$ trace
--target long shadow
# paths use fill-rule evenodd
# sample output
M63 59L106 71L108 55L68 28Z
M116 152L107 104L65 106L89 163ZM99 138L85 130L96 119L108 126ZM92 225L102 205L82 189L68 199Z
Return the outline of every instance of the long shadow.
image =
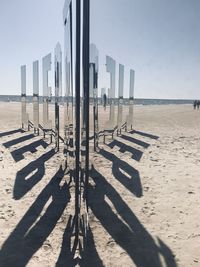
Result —
M147 148L151 145L147 143L138 139L132 137L127 135L122 135L119 137L125 140L129 141L140 146L144 148Z
M17 162L23 159L24 159L24 155L23 154L27 152L29 152L33 153L37 152L37 147L42 146L44 147L42 148L47 148L48 146L48 145L44 140L40 139L41 140L38 140L22 147L11 152L11 154L15 161Z
M90 226L87 233L87 242L86 247L81 254L81 259L76 257L74 259L74 255L71 251L71 236L73 235L73 231L71 227L72 222L72 218L70 218L67 225L66 229L63 235L63 241L61 251L58 259L56 265L56 267L65 267L65 266L69 267L73 267L78 265L83 267L83 266L87 267L92 266L98 267L102 267L104 266L96 250L93 235Z
M17 133L24 133L25 131L21 129L16 129L14 130L13 130L5 132L0 133L0 139L2 137L11 135Z
M102 156L112 162L112 171L115 178L122 184L132 193L136 196L140 198L143 194L142 186L140 178L139 173L136 169L131 166L126 162L118 158L118 157L111 153L105 150L101 149L99 152Z
M33 138L36 137L32 134L30 134L28 135L22 136L13 140L11 140L7 142L3 143L4 147L8 148L12 146L23 142Z
M133 130L129 133L133 134L134 134L134 133L142 136L147 137L151 139L155 139L155 140L159 139L159 137L155 135L143 132L135 130Z
M114 140L109 144L107 145L111 148L114 148L115 146L119 147L119 151L122 153L128 152L132 154L131 158L137 161L141 161L140 160L142 156L143 152L142 152L139 150L122 142L118 140Z
M0 252L0 267L24 267L28 263L31 258L42 245L47 238L51 233L61 216L69 201L70 197L68 186L66 182L61 187L60 184L64 174L64 171L60 168L59 170L51 180L49 183L42 191L31 206L27 212L18 224L15 229L4 243ZM43 209L46 204L51 198L51 201L45 212L42 216L40 215ZM47 249L51 249L51 247L47 247Z
M93 266L98 267L102 267L104 266L102 261L99 256L97 251L96 248L93 235L92 232L92 231L89 227L87 234L87 241L86 248L83 252L81 256L82 257L81 266L84 267Z
M152 237L140 222L129 207L123 200L119 194L107 181L107 179L94 169L91 172L91 176L94 182L95 182L95 186L90 188L90 200L92 200L89 204L95 216L98 218L102 225L119 246L124 249L129 256L137 267L163 267L159 255L163 256L165 263L167 267L176 267L176 265L172 252L169 247L160 240L159 241L159 245L157 245ZM113 212L111 208L105 200L105 196L107 196L113 204L116 210L121 217L125 222L125 223Z
M54 149L52 149L41 156L35 160L31 162L26 166L19 171L17 172L14 187L13 193L13 197L15 200L19 200L21 198L39 182L43 177L45 173L45 162L55 155L55 153L56 153Z

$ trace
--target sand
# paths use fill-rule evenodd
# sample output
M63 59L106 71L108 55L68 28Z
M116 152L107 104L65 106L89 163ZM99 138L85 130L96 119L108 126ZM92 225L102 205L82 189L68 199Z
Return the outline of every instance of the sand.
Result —
M68 185L69 178L59 168L64 159L62 153L54 153L54 144L49 144L49 137L43 140L42 136L36 137L31 132L20 132L20 103L0 103L0 249L0 266L14 267L33 266L45 267L58 266L102 266L173 267L177 266L181 267L200 266L200 181L200 111L195 110L189 105L139 106L134 108L134 131L115 137L113 141L108 137L106 146L100 143L100 152L94 155L89 188L89 218L88 245L81 255L81 260L74 260L69 248L69 222L70 216L73 212L73 190ZM28 109L31 114L32 107L30 104Z

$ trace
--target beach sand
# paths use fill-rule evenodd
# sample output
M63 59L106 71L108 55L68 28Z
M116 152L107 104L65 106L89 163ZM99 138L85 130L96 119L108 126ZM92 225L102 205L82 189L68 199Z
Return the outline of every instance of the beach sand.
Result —
M74 210L73 191L67 184L69 179L60 168L60 164L64 161L62 151L55 153L53 144L49 144L49 137L43 140L41 136L35 136L31 132L21 132L20 103L0 103L0 249L0 266L12 267L35 266L41 267L66 266L102 266L173 267L177 266L181 267L200 266L200 181L200 110L193 110L191 105L135 106L134 111L134 131L127 133L123 132L121 136L106 140L106 146L100 141L100 152L93 156L89 190L89 221L88 244L82 255L82 260L74 260L69 248L69 238L70 234L69 219ZM32 105L28 104L28 112L32 113Z

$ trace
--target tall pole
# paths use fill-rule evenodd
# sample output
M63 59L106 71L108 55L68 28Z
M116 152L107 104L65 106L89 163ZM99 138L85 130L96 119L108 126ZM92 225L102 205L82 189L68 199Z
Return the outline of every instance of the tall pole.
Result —
M76 124L75 131L75 231L77 238L79 234L79 224L80 202L80 36L81 32L80 31L81 9L80 0L76 0L76 53L75 74L75 120L76 118L75 126Z
M90 98L89 91L89 80L90 66L89 62L90 54L90 23L90 0L84 0L83 3L83 90L84 104L83 102L84 109L83 113L84 111L83 125L85 132L85 163L85 197L87 209L88 209L88 189L89 169L89 113L90 105L89 96Z

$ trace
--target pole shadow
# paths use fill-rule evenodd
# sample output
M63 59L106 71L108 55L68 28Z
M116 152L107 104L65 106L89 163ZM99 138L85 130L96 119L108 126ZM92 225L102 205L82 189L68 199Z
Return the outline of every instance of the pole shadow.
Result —
M64 175L64 171L60 168L53 178L51 180L47 186L43 189L29 209L5 242L4 243L0 252L0 266L3 267L18 267L18 266L22 267L26 266L30 259L43 244L44 242L51 233L56 225L68 203L70 199L68 184L66 182L60 187L60 183ZM40 217L42 211L46 204L51 198L51 201L49 205L46 209L44 214Z
M161 262L160 256L162 256L167 267L175 267L177 266L175 262L173 254L169 247L163 242L158 238L159 245L157 245L152 236L148 232L125 202L123 200L119 194L108 182L106 178L101 175L98 171L93 168L91 172L91 176L96 186L90 187L90 192L89 205L93 213L108 233L122 249L126 251L126 252L137 267L164 267ZM108 197L113 204L117 212L125 222L125 223L114 213L109 205L105 200L105 196Z
M45 162L47 161L56 154L55 150L51 148L51 150L45 153L41 156L35 160L31 162L26 166L19 171L17 172L14 187L13 193L13 197L15 200L19 200L21 198L37 184L43 177L45 173Z
M91 229L89 228L87 232L87 237L85 249L81 251L80 258L78 257L74 257L74 252L71 247L71 238L73 235L73 228L71 227L72 223L72 217L70 217L65 231L63 235L63 241L61 251L58 259L56 265L56 267L65 267L67 263L67 267L74 267L78 265L82 267L94 266L97 267L102 267L104 266L98 254L95 246L94 239Z
M24 133L25 131L21 129L16 129L14 130L13 130L5 132L0 133L0 138L6 136L7 136L18 133Z
M127 135L122 135L119 137L125 140L129 141L140 146L144 148L147 148L151 145L147 143L138 139L132 137Z
M33 134L29 134L29 135L22 136L18 138L14 139L4 143L3 144L5 148L8 148L14 145L16 145L23 142L31 139L35 137Z
M156 140L160 138L159 137L155 135L143 132L135 130L130 131L131 134L137 134L145 137L149 137L148 138Z

